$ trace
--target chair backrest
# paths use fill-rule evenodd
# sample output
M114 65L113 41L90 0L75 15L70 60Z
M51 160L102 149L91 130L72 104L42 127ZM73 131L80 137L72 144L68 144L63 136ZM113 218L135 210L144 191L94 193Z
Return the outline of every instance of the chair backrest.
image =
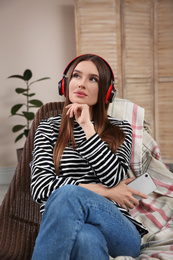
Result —
M47 118L61 113L65 102L55 102L51 103L48 103L44 105L38 110L34 119L24 146L22 154L19 162L16 168L14 175L4 199L0 208L0 260L27 260L31 259L36 237L38 233L41 217L39 210L39 206L33 200L31 196L30 189L30 169L29 164L32 159L32 155L34 136L37 128L40 122L43 118Z
M142 148L144 120L144 108L141 107L134 103L129 100L124 99L116 98L113 103L110 104L108 112L109 114L110 115L116 118L123 120L127 120L131 125L133 130L132 141L132 152L131 163L130 165L133 172L136 177L142 174Z

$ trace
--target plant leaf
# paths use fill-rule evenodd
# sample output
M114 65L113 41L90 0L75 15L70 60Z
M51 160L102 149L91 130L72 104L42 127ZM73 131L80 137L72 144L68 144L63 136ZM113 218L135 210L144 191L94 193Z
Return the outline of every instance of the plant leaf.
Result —
M28 102L36 107L40 107L44 104L40 101L35 99L31 100Z
M14 133L24 128L26 125L15 125L12 129L12 130Z
M35 95L35 93L29 94L23 93L24 97L25 96L31 97Z
M15 143L21 139L24 135L24 133L23 133L18 136L17 137L15 140Z
M45 77L40 79L39 79L30 83L30 85L31 85L37 82L45 80L50 79L50 77Z
M15 90L17 94L18 93L19 94L27 91L27 89L20 88L16 88Z
M27 81L31 79L32 75L32 74L31 70L28 69L24 71L23 77L25 81Z
M35 115L33 112L26 112L22 111L22 112L27 120L33 120Z
M24 105L22 104L16 104L18 105L14 105L11 109L11 114L14 115L15 115L18 110Z
M24 135L27 137L29 133L29 129L25 129L27 130L24 130Z
M20 75L12 75L7 78L18 78L24 80L24 77Z

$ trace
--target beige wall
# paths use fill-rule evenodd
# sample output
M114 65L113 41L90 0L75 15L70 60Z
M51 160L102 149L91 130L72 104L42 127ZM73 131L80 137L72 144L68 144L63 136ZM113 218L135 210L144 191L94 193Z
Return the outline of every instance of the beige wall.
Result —
M15 123L23 123L19 117L9 117L11 108L15 104L23 102L23 95L20 96L15 93L15 87L22 87L24 82L19 79L7 79L8 76L15 74L23 74L24 70L28 68L32 70L33 74L33 81L42 77L48 76L52 79L33 85L33 92L37 92L35 98L41 99L44 103L52 101L59 101L64 99L58 95L57 88L57 83L61 78L64 69L68 62L76 55L75 40L75 32L74 11L73 0L11 0L0 0L0 100L0 120L1 124L0 129L0 169L2 173L5 169L15 167L17 163L16 148L22 147L24 143L25 139L15 144L14 142L16 135L11 130Z

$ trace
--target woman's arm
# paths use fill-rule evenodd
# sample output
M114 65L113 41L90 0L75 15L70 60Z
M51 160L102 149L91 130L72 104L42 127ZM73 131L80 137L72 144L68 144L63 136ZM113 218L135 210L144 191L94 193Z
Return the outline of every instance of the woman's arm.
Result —
M86 188L93 191L102 196L110 200L112 200L118 203L124 208L128 211L127 207L129 207L131 209L135 208L133 207L139 205L139 201L132 195L140 196L142 198L146 199L147 197L146 195L142 193L127 186L127 184L131 182L135 178L130 178L119 182L121 183L112 188L107 188L101 184L79 184L79 186Z
M64 185L71 184L78 185L78 182L72 178L68 177L62 177L56 176L54 164L53 159L53 151L54 147L53 143L58 137L53 135L53 131L51 125L51 123L47 120L43 120L40 124L36 132L34 140L33 159L30 164L31 168L31 193L35 202L41 204L46 201L54 190Z
M68 115L71 119L75 114L75 118L78 123L83 129L85 133L86 137L86 139L88 139L96 133L93 125L90 118L91 117L89 109L89 106L85 104L81 104L73 103L75 104L71 104L67 106L66 105L67 113L67 117Z
M122 126L126 132L126 136L124 141L122 145L118 149L115 154L110 150L108 146L98 135L99 134L94 134L90 139L86 140L79 145L76 149L81 155L81 156L87 160L89 165L92 167L95 174L102 184L110 188L120 183L125 177L127 173L127 170L130 164L131 155L132 141L132 130L130 125L128 122L124 122Z
M79 145L76 149L81 155L85 159L87 160L89 165L92 167L95 174L102 184L109 188L114 186L118 184L126 176L127 170L130 164L132 147L132 129L129 123L125 121L121 121L121 125L120 126L126 135L123 143L117 150L114 154L109 148L107 144L103 141L101 139L95 131L90 119L91 115L90 113L89 106L85 104L71 104L66 107L67 111L67 114L71 119L74 115L76 120L80 125L83 129L86 135L86 140Z

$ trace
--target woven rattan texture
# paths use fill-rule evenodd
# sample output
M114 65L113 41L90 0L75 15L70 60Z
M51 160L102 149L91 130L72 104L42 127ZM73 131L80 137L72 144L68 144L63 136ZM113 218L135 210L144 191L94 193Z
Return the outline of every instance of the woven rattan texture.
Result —
M44 105L38 110L34 119L27 139L26 140L20 160L16 168L14 175L4 199L0 208L0 260L30 260L32 255L36 237L38 233L41 217L39 210L39 206L33 200L30 193L30 169L29 164L32 159L32 155L34 135L39 123L43 118L47 118L61 113L63 108L64 102L54 102L52 103L48 103Z

